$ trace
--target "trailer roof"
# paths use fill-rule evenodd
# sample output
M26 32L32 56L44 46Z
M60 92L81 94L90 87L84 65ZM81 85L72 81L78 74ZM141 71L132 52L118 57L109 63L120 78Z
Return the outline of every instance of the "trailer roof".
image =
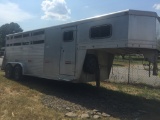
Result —
M111 16L109 17L113 16L111 17L118 16L126 14L133 15L145 16L158 17L157 13L156 12L148 11L135 10L127 9L128 10L119 11L110 13L97 16L91 17L92 18L88 18L86 19L91 19L99 17L107 16Z
M60 27L64 28L62 27L70 26L76 24L76 25L81 24L87 22L91 20L95 20L101 18L108 18L121 16L129 14L128 15L146 16L155 17L157 17L158 21L160 18L160 16L159 18L156 12L148 11L134 10L128 9L126 10L120 11L107 14L105 14L101 15L88 18L72 22L59 25L51 26L52 27ZM48 27L44 28L36 29L28 31L27 31L16 33L14 35L23 33L28 32L37 31L35 30L40 30L48 28L49 28L51 27ZM9 36L14 34L8 34L10 35L6 35Z
M137 15L144 16L158 17L158 16L156 12L149 11L145 11L135 10L128 10L129 14Z

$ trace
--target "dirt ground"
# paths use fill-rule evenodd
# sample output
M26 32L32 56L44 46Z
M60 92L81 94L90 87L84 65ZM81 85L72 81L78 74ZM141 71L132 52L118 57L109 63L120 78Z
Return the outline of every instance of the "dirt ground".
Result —
M95 82L81 84L79 83L72 83L68 82L56 81L31 77L26 77L20 81L11 80L4 77L4 72L1 71L0 74L0 109L0 120L15 120L36 119L59 120L72 120L83 119L82 117L87 114L90 117L84 118L92 120L94 119L109 120L160 120L160 89L145 85L137 85L118 84L107 82L101 82L101 88L95 88ZM66 117L66 113L72 113L73 117Z
M154 92L155 89L145 86L140 86L134 87L136 86L118 85L111 84L113 83L102 82L102 87L98 89L93 84L95 83L87 84L78 84L66 82L62 82L54 81L43 79L28 77L22 82L22 84L43 94L41 98L41 100L42 104L57 111L65 113L70 112L72 112L78 114L87 113L87 111L90 115L95 109L99 111L101 113L106 113L110 115L111 120L114 118L116 119L137 120L135 119L142 120L159 120L160 118L160 96L158 95L152 95L152 92L156 93L159 89L158 89ZM126 90L130 92L126 93L123 91ZM133 89L133 92L128 90ZM143 92L143 89L147 89L145 90ZM157 96L159 98L154 98ZM136 94L134 93L136 90ZM102 117L102 119L106 119L104 118Z

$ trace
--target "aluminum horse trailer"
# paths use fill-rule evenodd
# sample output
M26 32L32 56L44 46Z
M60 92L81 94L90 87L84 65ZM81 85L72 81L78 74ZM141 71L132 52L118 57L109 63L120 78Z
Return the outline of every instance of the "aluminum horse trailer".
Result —
M118 12L99 16L61 25L19 33L7 35L6 38L6 49L5 56L3 64L3 68L5 69L5 74L7 78L13 78L17 80L21 79L22 75L27 75L56 80L62 80L76 82L84 82L91 81L95 80L98 87L100 83L100 80L104 80L108 79L111 69L115 53L116 54L143 54L146 59L154 65L154 74L158 73L157 72L157 61L158 53L160 49L160 17L154 12L146 11L128 10Z

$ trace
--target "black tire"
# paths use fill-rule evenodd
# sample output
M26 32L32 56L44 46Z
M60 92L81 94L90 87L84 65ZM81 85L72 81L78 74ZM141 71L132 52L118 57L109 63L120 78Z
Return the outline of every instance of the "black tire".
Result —
M22 74L22 67L20 65L16 65L14 68L14 79L18 81L22 80L23 75Z
M7 64L5 68L5 77L10 79L13 78L13 68L11 64Z
M99 70L98 61L97 57L95 55L91 54L87 54L85 59L83 67L83 71L90 74L94 74L98 71L96 70Z

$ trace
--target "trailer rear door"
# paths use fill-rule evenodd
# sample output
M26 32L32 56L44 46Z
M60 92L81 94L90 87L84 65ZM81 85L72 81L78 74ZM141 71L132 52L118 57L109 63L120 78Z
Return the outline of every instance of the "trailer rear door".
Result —
M60 67L60 74L67 75L75 75L75 63L76 59L75 61L76 55L76 27L66 27L68 28L63 28L62 31L62 37L61 52Z

